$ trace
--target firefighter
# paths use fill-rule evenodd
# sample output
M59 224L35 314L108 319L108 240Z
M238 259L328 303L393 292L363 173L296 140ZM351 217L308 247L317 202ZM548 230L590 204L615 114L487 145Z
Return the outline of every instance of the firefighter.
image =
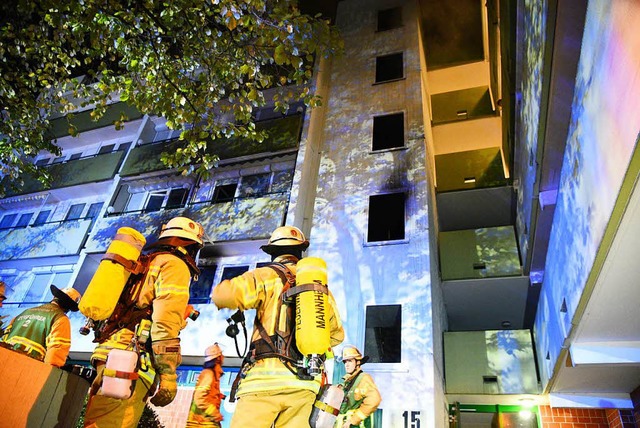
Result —
M218 308L241 309L256 309L256 313L248 358L243 363L237 395L233 385L230 400L239 397L231 422L231 428L270 428L308 426L313 404L321 384L321 376L302 376L291 363L295 346L283 348L295 327L292 317L286 317L287 321L280 319L287 311L283 305L281 297L285 284L290 283L287 275L296 275L296 264L310 244L297 227L285 226L274 230L267 244L259 248L271 256L272 265L262 266L231 279L222 281L212 291L211 298ZM328 316L331 340L331 347L341 343L344 338L344 332L333 295L329 294Z
M70 321L67 315L68 311L78 312L78 302L81 296L79 292L71 287L61 290L52 283L50 290L54 297L50 303L27 309L14 318L5 330L2 340L5 346L39 360L57 367L65 366L71 343Z
M91 358L92 363L96 369L97 375L92 385L84 421L86 427L136 427L148 398L155 406L165 406L172 402L177 393L177 368L181 362L181 353L179 333L187 325L184 316L188 303L191 278L199 273L196 262L198 252L203 246L204 230L200 224L185 217L175 217L162 227L158 240L146 249L151 258L148 271L141 280L141 289L133 313L116 314L124 319L133 320L112 334L108 339L97 346ZM105 396L101 389L105 363L111 349L127 349L136 336L136 325L142 325L141 316L150 326L146 352L141 351L139 377L135 380L131 397L126 400Z
M363 356L355 346L348 345L343 348L342 355L342 360L345 366L346 373L340 384L344 390L345 396L338 416L335 423L334 428L349 428L353 426L363 428L374 428L373 421L373 415L381 401L381 396L372 377L368 374L362 371L362 365L368 361L369 356Z
M216 342L205 350L205 360L203 369L198 378L196 384L187 421L187 428L205 427L214 428L220 428L223 416L220 412L221 403L226 396L220 392L220 380L223 373L222 365L224 360L221 349Z

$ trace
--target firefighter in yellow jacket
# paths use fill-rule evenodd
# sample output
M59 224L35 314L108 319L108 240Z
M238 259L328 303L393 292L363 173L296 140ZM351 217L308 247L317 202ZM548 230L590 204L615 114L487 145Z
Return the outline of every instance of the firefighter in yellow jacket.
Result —
M129 325L116 331L104 342L97 346L90 360L98 372L90 391L90 396L85 415L85 427L136 427L144 409L147 399L151 396L150 402L157 406L165 406L172 402L177 392L177 368L181 362L179 333L186 325L184 314L188 304L191 277L199 273L195 262L197 254L203 245L203 229L201 225L185 217L175 217L163 226L158 241L146 249L152 252L148 273L142 278L142 287L134 311L141 311L150 322L149 341L151 345L148 353L142 353L138 380L134 381L133 393L129 399L119 399L105 396L101 389L105 363L111 349L125 349L131 344L134 337L135 325ZM132 315L129 319L140 319Z
M203 369L198 377L195 388L187 421L186 428L193 428L204 427L213 428L220 428L223 416L220 412L220 406L225 397L220 391L220 381L221 377L224 373L222 367L224 360L221 349L216 342L205 350L205 360Z
M381 401L381 397L376 385L371 376L363 371L361 366L367 362L369 358L368 356L363 356L355 346L348 345L343 348L342 356L342 360L345 366L346 373L339 385L344 389L345 396L338 416L333 428L348 428L352 427L367 428L377 428L373 423L373 415Z
M65 363L71 346L70 320L66 314L69 311L78 311L78 302L81 296L79 292L71 287L61 290L52 284L50 288L54 298L50 303L27 309L14 318L5 330L2 339L4 346L25 354L33 358L61 368Z
M272 257L272 264L254 269L232 279L223 281L212 290L211 298L218 308L241 309L257 309L248 358L245 358L241 372L242 376L237 393L238 401L231 422L231 428L308 427L313 404L321 384L321 376L303 376L290 361L296 358L294 346L282 348L292 333L290 323L285 321L287 309L282 303L281 296L289 275L296 273L296 264L309 244L300 230L295 227L286 226L277 228L272 234L267 244L260 248ZM330 345L335 346L344 340L344 332L333 295L329 294L329 311ZM231 399L236 391L232 389Z

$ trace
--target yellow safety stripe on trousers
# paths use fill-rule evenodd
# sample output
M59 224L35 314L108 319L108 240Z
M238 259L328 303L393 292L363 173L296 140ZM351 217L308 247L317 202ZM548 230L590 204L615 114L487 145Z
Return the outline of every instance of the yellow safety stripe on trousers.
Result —
M34 352L42 358L44 358L46 351L45 347L39 343L31 340L27 338L19 336L14 336L9 339L8 343L12 345L18 345L22 347L27 352Z
M262 391L284 389L300 389L309 390L317 394L320 387L320 379L319 375L315 380L302 380L298 378L292 373L276 358L268 358L259 361L250 369L245 378L240 381L238 392L237 396Z

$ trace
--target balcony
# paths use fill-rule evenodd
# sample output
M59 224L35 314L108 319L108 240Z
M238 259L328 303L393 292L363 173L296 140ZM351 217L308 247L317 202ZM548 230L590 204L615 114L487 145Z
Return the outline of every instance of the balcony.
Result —
M68 120L68 117L57 118L50 121L50 133L49 137L52 139L60 138L69 135L69 124L74 125L79 133L80 133L108 126L112 126L115 121L120 120L122 114L130 121L142 117L142 114L133 107L123 102L119 102L108 106L106 112L98 121L94 121L91 116L92 110L88 110L78 113L74 113L72 118Z
M41 257L64 256L79 254L86 235L92 223L92 219L81 219L60 222L46 223L41 225L22 228L16 228L0 230L0 260L5 261Z
M94 229L96 233L90 236L85 247L88 253L100 253L106 250L118 228L123 227L131 227L142 233L147 239L147 244L154 242L157 238L162 224L176 216L185 216L201 223L210 239L214 242L221 242L266 239L275 228L282 225L288 204L289 192L267 194L259 197L236 198L231 201L218 203L204 202L181 208L145 213L139 211L125 213L100 219Z
M66 187L109 180L114 177L125 155L125 151L118 151L109 153L97 155L55 164L46 167L51 175L52 180L50 187L47 188L41 183L30 176L24 176L24 185L18 190L7 190L7 196L13 196Z
M532 338L529 330L492 330L488 331L464 332L444 332L444 339L446 394L486 394L490 395L505 394L538 394L539 390L535 364Z
M256 129L260 131L265 130L269 136L262 142L257 142L238 139L225 140L224 143L218 142L212 142L208 144L207 151L219 156L220 160L226 160L250 156L263 153L273 153L298 147L302 125L303 115L297 114L282 118L264 121L256 123ZM159 171L167 169L160 159L163 152L172 152L184 145L184 141L173 139L139 146L135 147L131 152L120 173L124 177L133 176L149 172Z

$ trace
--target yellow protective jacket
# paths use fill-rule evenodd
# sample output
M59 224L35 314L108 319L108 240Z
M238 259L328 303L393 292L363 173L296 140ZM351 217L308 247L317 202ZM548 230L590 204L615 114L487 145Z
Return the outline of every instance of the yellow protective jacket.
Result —
M212 291L211 298L218 308L225 308L245 310L250 309L256 309L256 316L260 321L269 336L274 335L280 296L285 285L276 271L269 267L259 267L234 278L220 282ZM284 389L301 390L310 390L317 394L321 383L321 376L317 376L314 380L301 380L286 367L278 357L259 359L248 371L240 383L237 396L264 391L279 391ZM335 346L341 343L345 337L334 296L329 292L328 298L329 306L330 345ZM297 258L293 256L288 255L277 257L274 262L285 264L295 275ZM254 327L251 341L258 341L261 337L259 331Z
M5 330L2 340L9 347L46 363L59 367L65 365L71 344L71 335L70 322L65 312L58 304L52 302L25 310L13 319Z
M336 427L341 427L344 420L348 420L351 425L366 428L373 428L372 421L368 419L377 409L381 401L381 397L373 378L368 374L358 370L351 375L347 374L343 377L341 384L345 390L346 395L341 407L339 416L336 422Z
M189 287L191 279L190 270L185 262L173 254L162 253L152 258L147 274L143 279L142 289L136 306L140 308L152 307L150 337L152 341L157 341L178 338L180 332L186 325L184 315L189 299ZM94 351L91 360L94 367L99 361L105 362L108 353L112 348L125 349L130 345L135 333L132 330L124 328L115 332L104 342L98 345ZM155 376L155 371L151 365L146 372L144 366L139 373L141 378L150 386Z
M219 423L223 418L220 410L221 402L226 396L220 392L220 378L223 373L222 368L218 364L210 368L204 368L197 380L188 417L186 426L187 428L204 427L220 427Z

